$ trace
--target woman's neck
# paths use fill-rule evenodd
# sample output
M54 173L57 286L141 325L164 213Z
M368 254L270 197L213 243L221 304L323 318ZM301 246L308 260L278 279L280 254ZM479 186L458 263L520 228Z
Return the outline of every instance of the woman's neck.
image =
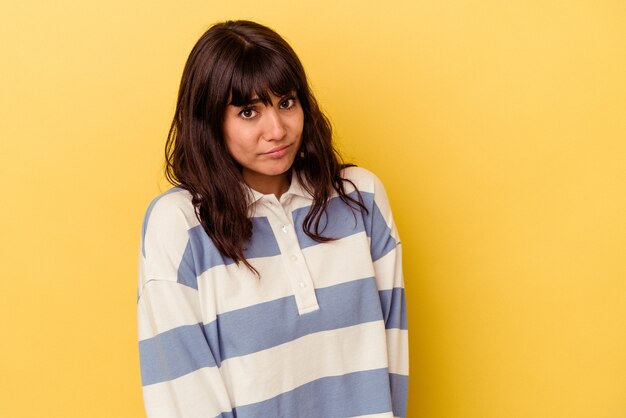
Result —
M248 171L244 169L243 173L243 178L246 184L251 188L262 194L274 194L278 200L289 188L290 184L290 173L288 172L274 176L270 176Z

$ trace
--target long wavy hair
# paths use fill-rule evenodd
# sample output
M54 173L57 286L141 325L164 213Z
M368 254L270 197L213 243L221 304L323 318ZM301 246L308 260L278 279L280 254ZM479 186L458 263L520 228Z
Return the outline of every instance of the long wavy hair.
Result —
M265 104L271 103L270 92L280 97L294 90L305 114L301 145L291 169L307 192L313 196L313 202L304 220L304 233L317 242L327 242L335 238L322 235L323 227L320 223L334 190L353 210L367 210L359 193L355 197L348 195L344 187L344 182L353 183L341 177L341 169L346 167L332 143L332 130L330 122L320 109L309 87L303 66L293 50L286 41L270 28L251 21L229 21L216 24L203 34L193 48L184 68L175 113L168 136L165 150L166 162L165 173L168 181L189 191L200 223L222 255L230 258L237 264L243 262L247 267L256 272L244 256L244 246L253 234L248 208L250 197L242 176L242 168L230 155L224 142L223 127L225 111L228 105L245 106L256 96Z

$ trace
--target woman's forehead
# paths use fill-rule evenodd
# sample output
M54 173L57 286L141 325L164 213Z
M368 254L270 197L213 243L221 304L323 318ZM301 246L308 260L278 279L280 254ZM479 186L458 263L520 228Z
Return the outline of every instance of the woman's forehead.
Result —
M262 60L254 65L249 62L245 65L235 66L230 83L230 102L238 105L245 104L254 98L259 98L264 102L269 102L270 94L277 96L285 95L294 90L299 90L300 79L284 63L278 62L273 63Z

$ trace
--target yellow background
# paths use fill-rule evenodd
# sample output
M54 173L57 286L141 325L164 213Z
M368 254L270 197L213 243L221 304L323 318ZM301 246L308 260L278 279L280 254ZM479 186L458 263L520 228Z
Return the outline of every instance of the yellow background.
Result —
M561 417L626 418L626 1L531 0L499 1L318 1L305 4L292 1L2 1L0 8L0 92L2 203L0 207L0 417L139 417L143 415L136 343L136 266L142 215L151 198L166 188L162 173L163 147L184 62L193 44L212 22L232 18L251 18L274 28L291 42L307 68L315 93L333 121L339 145L348 159L374 171L386 183L403 240L411 338L410 417L439 418Z

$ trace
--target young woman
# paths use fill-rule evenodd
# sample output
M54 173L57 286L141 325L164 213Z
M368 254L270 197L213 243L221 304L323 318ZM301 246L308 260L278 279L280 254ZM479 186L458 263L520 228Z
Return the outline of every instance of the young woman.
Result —
M184 69L174 118L166 145L167 177L176 186L155 198L147 209L143 225L139 265L138 324L141 373L145 406L149 417L325 418L330 417L405 417L408 389L408 341L400 243L384 188L376 176L364 169L341 164L331 140L331 128L311 92L302 65L291 47L273 30L250 21L232 21L213 25L194 46Z

